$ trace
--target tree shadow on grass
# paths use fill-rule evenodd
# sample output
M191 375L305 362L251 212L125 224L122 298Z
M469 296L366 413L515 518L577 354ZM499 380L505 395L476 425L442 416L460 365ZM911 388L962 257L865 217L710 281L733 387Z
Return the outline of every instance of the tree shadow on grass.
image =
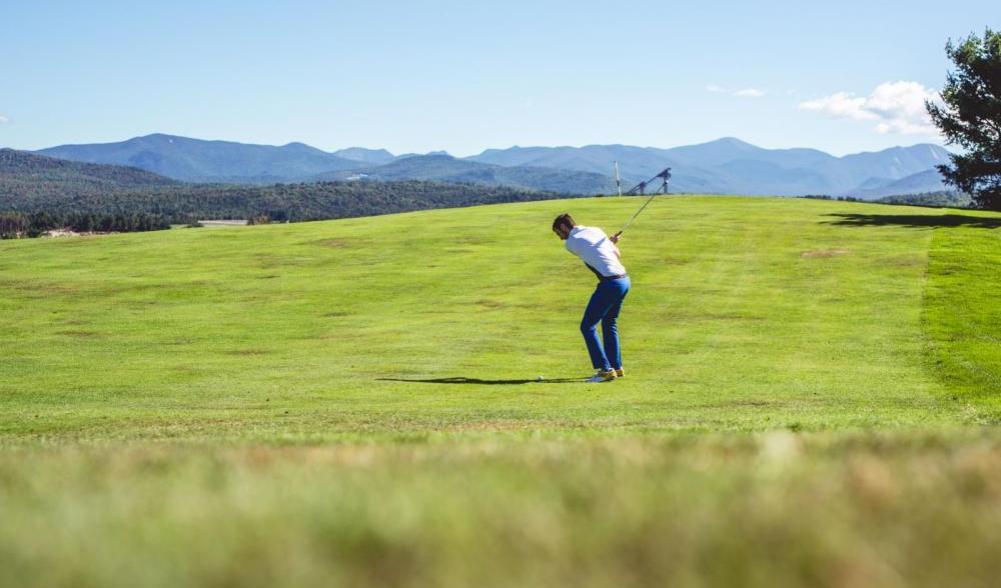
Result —
M380 381L388 381L418 383L449 384L484 385L511 385L534 384L569 383L580 383L584 381L584 377L576 378L565 378L545 379L541 380L535 379L486 379L463 377L448 377L444 378L417 379L395 378L376 378Z
M857 227L872 226L901 226L911 228L961 227L992 229L1001 227L1001 218L995 217L981 217L956 214L932 215L861 214L850 213L833 213L825 216L835 217L839 220L823 221L823 224Z

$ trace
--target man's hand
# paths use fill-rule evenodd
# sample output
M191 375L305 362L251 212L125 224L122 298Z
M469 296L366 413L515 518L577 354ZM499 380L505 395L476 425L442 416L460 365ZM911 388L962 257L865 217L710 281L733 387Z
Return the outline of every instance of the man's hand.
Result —
M616 233L610 237L610 241L617 244L620 241L621 237L621 233Z

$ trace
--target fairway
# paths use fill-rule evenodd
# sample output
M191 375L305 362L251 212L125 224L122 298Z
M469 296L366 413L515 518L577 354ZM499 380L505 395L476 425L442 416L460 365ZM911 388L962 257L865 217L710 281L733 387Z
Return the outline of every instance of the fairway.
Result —
M656 198L619 244L633 284L620 320L626 378L601 385L581 382L591 371L577 325L595 279L548 229L555 215L570 211L579 222L614 232L642 202L634 197L544 201L312 223L0 242L0 521L0 579L35 585L176 585L180 584L499 585L743 584L748 585L987 585L999 569L992 556L1001 545L1001 439L993 429L1001 417L1001 314L995 300L1001 265L1001 216L989 213L794 199L672 196ZM955 552L945 560L930 557L947 547ZM118 557L131 560L117 576Z
M5 440L190 438L314 441L362 437L398 439L496 431L589 434L608 431L814 429L961 424L979 416L963 403L951 401L928 358L920 317L933 229L892 222L893 214L942 215L931 210L795 200L669 197L656 200L621 245L635 286L622 313L627 378L604 387L564 382L590 373L577 326L594 279L547 229L552 217L565 210L611 231L632 212L636 199L558 201L218 231L176 230L162 233L2 243L0 310L5 333L0 432Z

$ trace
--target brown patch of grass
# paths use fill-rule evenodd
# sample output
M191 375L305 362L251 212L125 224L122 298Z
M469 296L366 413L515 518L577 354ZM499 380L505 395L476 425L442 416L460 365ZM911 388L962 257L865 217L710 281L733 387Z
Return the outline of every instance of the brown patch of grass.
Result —
M754 407L771 406L777 404L776 402L772 401L753 399L746 399L742 400L735 400L728 403L729 405L734 406L756 406Z
M836 248L834 249L822 249L806 251L801 254L801 257L806 258L828 258L843 255L848 253L848 249L840 249Z
M35 281L29 281L9 279L2 279L0 282L0 290L8 289L24 293L38 297L41 295L62 294L73 294L80 291L79 287L66 284L56 283L47 283Z
M927 264L926 258L921 256L902 256L888 259L884 262L888 265L899 267L910 267L923 266Z
M505 307L507 305L504 303L496 300L486 299L480 299L475 302L475 304L489 308L494 309Z
M350 241L346 239L342 238L329 238L327 239L323 239L311 242L312 244L325 247L340 248L350 247Z
M473 235L468 236L456 237L450 240L455 243L466 244L481 244L486 243L485 239L479 236Z
M682 310L665 310L657 315L659 318L674 322L692 322L715 321L762 321L767 320L763 317L733 313L701 313L685 312Z
M268 350L258 349L240 349L236 350L228 350L223 352L228 355L241 356L255 356L266 355L272 352Z
M96 332L89 331L75 330L66 330L57 332L57 334L66 336L82 338L98 337L100 334Z
M293 267L306 265L306 261L300 258L291 258L268 254L260 254L255 256L257 261L257 268L267 270L271 269Z

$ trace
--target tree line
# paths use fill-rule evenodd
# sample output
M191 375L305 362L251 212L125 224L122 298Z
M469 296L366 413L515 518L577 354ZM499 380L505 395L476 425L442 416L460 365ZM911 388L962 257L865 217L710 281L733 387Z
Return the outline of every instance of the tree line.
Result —
M39 237L49 231L60 229L83 233L100 232L129 232L148 231L170 229L170 224L167 218L161 215L141 214L99 214L87 213L53 214L44 210L28 214L19 212L0 213L0 239L27 238Z
M30 194L0 190L0 211L30 215L41 212L64 215L125 216L144 216L161 217L171 224L187 224L202 219L248 219L292 222L364 216L429 209L562 198L567 195L514 188L426 181L375 182L366 181L279 184L268 186L185 184L131 188L123 191L78 191L65 187L60 190L36 190Z

